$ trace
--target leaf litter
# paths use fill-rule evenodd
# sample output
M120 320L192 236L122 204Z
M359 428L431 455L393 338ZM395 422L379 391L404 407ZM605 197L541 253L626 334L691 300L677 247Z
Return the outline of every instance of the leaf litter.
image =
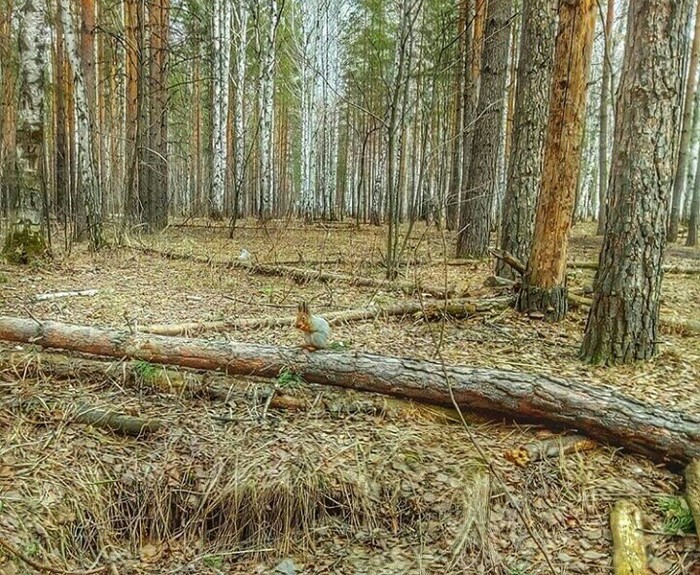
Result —
M227 378L230 393L225 401L147 385L119 362L106 363L106 370L58 377L31 346L5 346L0 381L3 399L0 408L0 535L33 559L67 570L108 564L119 573L549 573L543 557L504 490L491 476L454 411L302 382L276 391L304 399L304 410L266 408L264 398L272 384L252 378ZM3 314L112 327L290 315L303 298L319 313L399 302L409 297L399 292L344 284L299 283L286 278L260 276L212 262L236 258L243 248L263 262L325 262L314 268L382 278L383 229L366 226L355 232L348 226L270 226L265 230L248 223L229 240L223 228L175 227L144 241L151 248L213 258L210 264L143 253L136 249L114 249L96 256L77 249L68 257L19 273L5 266L2 299ZM642 458L604 446L516 468L502 457L508 449L552 435L536 427L473 418L467 414L471 430L561 573L609 573L611 569L608 512L618 498L631 498L641 505L649 522L648 547L655 572L692 573L699 559L697 539L664 535L657 498L679 494L682 478ZM413 317L382 319L334 326L333 337L350 350L433 359L439 354L446 362L545 373L613 386L636 398L692 413L700 413L700 338L664 333L659 356L648 364L607 368L582 365L577 358L586 314L572 309L564 323L553 325L532 321L508 310L430 324ZM454 237L428 229L409 245L404 277L431 285L448 285L464 296L493 295L482 283L491 274L489 261L446 267L443 245L454 246ZM71 406L79 402L163 421L164 429L137 440L72 422ZM688 319L700 319L699 276L667 275L664 280L663 312ZM199 336L280 345L299 345L301 337L291 329L264 328ZM572 243L572 258L594 260L596 243L577 226ZM95 297L34 302L35 293L99 288ZM28 572L13 554L0 552L0 574ZM590 286L594 272L576 269L568 279L570 288ZM671 251L668 264L692 266L692 256ZM372 409L346 408L369 403Z

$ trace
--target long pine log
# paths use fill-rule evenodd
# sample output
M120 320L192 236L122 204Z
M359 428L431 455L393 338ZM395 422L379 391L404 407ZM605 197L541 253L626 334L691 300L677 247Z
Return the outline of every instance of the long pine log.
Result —
M21 342L103 356L132 358L157 363L243 375L252 375L275 378L283 368L292 370L307 381L387 394L451 407L453 398L461 408L500 414L519 420L536 422L558 428L573 430L671 465L687 464L691 459L700 457L700 417L660 408L626 396L609 386L595 385L543 375L477 367L444 365L437 362L385 356L359 352L307 351L297 348L172 337L30 319L0 316L0 340Z

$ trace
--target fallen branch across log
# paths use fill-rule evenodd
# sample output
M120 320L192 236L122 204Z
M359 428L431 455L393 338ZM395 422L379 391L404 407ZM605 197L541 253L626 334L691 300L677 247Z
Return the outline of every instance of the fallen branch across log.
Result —
M74 325L48 321L0 316L0 339L105 356L134 358L156 363L274 378L285 368L311 382L382 393L450 407L454 400L461 408L502 414L512 418L576 430L593 438L619 446L669 464L684 464L700 456L700 417L664 409L630 398L607 386L598 386L541 375L465 366L447 366L440 363L362 353L339 353L330 351L306 352L300 349L230 342L193 340Z
M363 308L323 314L324 318L332 325L375 319L375 318L421 314L423 318L430 320L440 316L447 316L455 318L464 318L475 314L509 307L513 299L509 297L485 299L458 299L438 302L432 301L424 303L418 302L406 302L384 307L375 305ZM139 331L153 334L174 336L181 335L193 335L199 333L234 330L257 329L263 327L292 327L297 316L279 317L242 318L209 322L191 322L179 324L156 324L139 327Z
M357 276L336 272L294 267L290 266L255 263L239 260L226 260L209 257L156 250L156 249L139 247L135 249L147 254L156 255L169 259L178 260L187 260L230 268L246 270L251 273L270 276L285 277L304 282L317 281L323 283L341 282L355 286L381 288L390 291L397 290L408 294L421 293L438 298L450 297L454 290L441 287L424 286L417 283L405 281L394 281L361 276Z

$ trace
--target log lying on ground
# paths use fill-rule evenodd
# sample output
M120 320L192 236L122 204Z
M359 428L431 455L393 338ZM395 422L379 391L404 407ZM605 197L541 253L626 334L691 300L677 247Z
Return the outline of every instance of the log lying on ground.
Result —
M509 296L484 299L459 299L435 302L404 302L389 306L372 305L364 308L321 314L331 325L335 325L384 317L420 314L427 320L443 315L455 318L463 318L475 314L509 307L513 301ZM297 316L281 317L242 318L209 322L191 322L179 324L156 324L139 327L139 331L153 334L174 336L181 335L191 335L206 332L234 330L255 329L263 327L292 327Z
M684 474L686 485L686 499L691 510L694 519L697 536L700 542L700 460L693 460L685 469Z
M577 430L593 438L620 446L662 462L682 465L700 456L700 417L659 408L628 397L607 386L593 386L548 376L465 366L445 366L441 363L360 353L338 353L330 351L306 352L300 349L240 343L192 340L73 325L56 322L0 316L0 339L105 356L134 358L156 363L223 371L229 374L253 375L276 378L283 368L293 371L309 382L353 388L450 406L455 402L464 409L498 413L517 419Z
M150 248L133 248L145 253L176 260L187 260L230 268L246 270L255 274L283 277L288 277L302 282L317 281L324 283L341 282L356 286L380 288L390 291L397 290L410 294L415 293L421 293L435 297L447 297L455 290L441 287L424 286L417 283L405 281L395 281L352 275L336 272L294 267L290 266L254 263L241 260L227 260L174 252L162 251Z
M645 575L649 573L646 556L641 513L638 507L628 500L618 500L610 514L610 525L613 542L613 569L614 575Z
M503 455L506 459L521 467L525 467L531 463L545 459L567 454L593 450L597 447L597 443L585 437L577 435L556 436L522 445L508 451Z

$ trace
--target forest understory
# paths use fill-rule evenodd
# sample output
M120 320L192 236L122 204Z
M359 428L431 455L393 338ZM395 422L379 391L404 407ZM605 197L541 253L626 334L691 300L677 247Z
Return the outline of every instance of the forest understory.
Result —
M611 446L584 441L566 450L566 433L471 414L434 406L305 382L290 372L281 372L276 380L200 373L142 362L60 355L26 345L0 345L0 574L32 573L29 560L64 571L97 568L106 573L498 573L516 575L543 573L611 573L612 558L610 512L617 501L629 498L642 509L650 571L656 574L699 574L699 538L679 521L683 475L642 457ZM94 255L80 243L66 254L54 233L54 259L23 270L0 264L2 315L140 331L155 325L293 316L301 299L320 314L436 298L338 280L325 283L265 275L226 265L246 249L255 262L344 273L354 277L382 279L386 229L364 225L358 231L349 223L322 224L241 222L230 240L226 228L189 220L159 234L135 238ZM524 317L506 306L464 318L427 321L419 314L333 324L334 349L343 353L365 352L556 376L596 386L608 385L635 399L691 415L700 413L700 334L662 328L659 355L651 362L610 367L588 365L577 359L588 311L572 306L564 322L552 324ZM494 265L490 259L457 263L453 258L454 234L419 225L408 243L399 281L446 289L457 297L490 298L512 294L512 287L485 287ZM700 250L672 245L666 251L661 318L700 322L700 275L675 272L700 267ZM292 327L258 325L251 329L225 329L185 336L297 347L303 339ZM91 409L116 411L160 424L137 438L82 423L79 414ZM583 223L574 227L568 262L595 262L601 247L593 224ZM569 268L568 287L572 293L586 294L595 272L584 266ZM562 440L553 455L525 462L517 457L532 445ZM37 295L74 290L97 290L89 295L40 300Z

